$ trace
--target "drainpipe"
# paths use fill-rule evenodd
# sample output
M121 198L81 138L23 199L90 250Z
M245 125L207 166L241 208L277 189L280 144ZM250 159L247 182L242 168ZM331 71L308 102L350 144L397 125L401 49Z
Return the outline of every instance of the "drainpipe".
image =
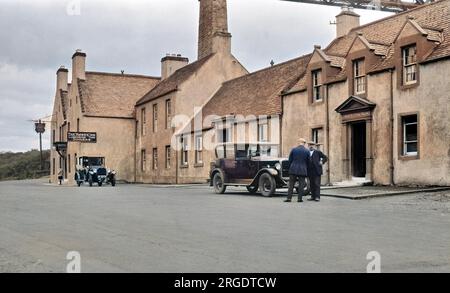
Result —
M175 163L176 161L175 169L176 167L175 174L176 172L175 177L175 184L178 184L179 180L179 165L178 156L179 158L178 149L178 136L176 139L176 144L177 144L175 148Z
M330 132L329 113L329 87L330 86L326 85L326 131L326 148L328 155L329 158L330 154L330 144L329 140L330 136ZM327 177L328 185L331 185L331 177L330 173L331 165L331 160L328 160L327 173Z
M282 134L283 130L283 123L284 105L284 98L283 94L280 95L281 103L281 111L278 117L279 117L279 141L280 155L282 156L284 155L283 148L283 138Z
M393 69L390 69L390 100L390 130L390 141L392 145L391 144L390 157L390 184L395 186L394 171L394 119L394 79L394 73Z
M136 185L137 181L137 147L137 141L138 137L137 132L138 126L138 122L139 121L135 120L135 134L134 151L134 182Z

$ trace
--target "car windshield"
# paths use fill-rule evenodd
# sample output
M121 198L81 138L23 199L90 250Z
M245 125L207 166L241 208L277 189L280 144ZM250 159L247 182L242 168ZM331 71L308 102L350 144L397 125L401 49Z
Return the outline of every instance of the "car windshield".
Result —
M83 167L92 166L103 166L104 164L104 158L102 157L83 157L79 159L82 161L82 165Z

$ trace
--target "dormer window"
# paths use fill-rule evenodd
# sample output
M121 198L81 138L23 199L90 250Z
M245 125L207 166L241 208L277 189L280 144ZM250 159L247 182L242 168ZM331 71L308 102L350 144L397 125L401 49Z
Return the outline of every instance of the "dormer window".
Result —
M363 94L366 92L366 83L365 68L365 64L364 59L358 59L360 60L355 60L353 63L353 69L354 89L354 95Z
M313 98L313 102L317 102L322 100L322 71L320 70L316 70L312 72Z
M406 86L407 85L413 84L417 82L417 53L416 46L414 45L412 46L405 47L402 49L403 55L403 82Z

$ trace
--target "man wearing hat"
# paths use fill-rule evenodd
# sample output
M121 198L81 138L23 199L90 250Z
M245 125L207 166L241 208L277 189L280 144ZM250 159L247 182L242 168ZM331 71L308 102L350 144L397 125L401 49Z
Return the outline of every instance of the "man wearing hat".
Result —
M305 195L306 179L308 176L308 165L310 157L310 154L306 147L306 140L302 138L298 140L299 146L293 149L292 150L289 156L289 162L290 166L289 171L289 187L287 200L284 202L291 202L295 183L298 179L299 182L298 195L298 202L303 202L303 196Z
M321 176L323 175L323 164L327 163L328 157L317 148L321 145L314 142L308 142L310 150L310 158L308 166L308 178L310 183L311 195L310 201L314 201L319 202L320 200Z

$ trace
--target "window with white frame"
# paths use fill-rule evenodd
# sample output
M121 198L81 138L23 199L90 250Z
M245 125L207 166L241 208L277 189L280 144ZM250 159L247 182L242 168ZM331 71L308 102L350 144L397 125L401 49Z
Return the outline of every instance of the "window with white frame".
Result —
M165 163L166 169L170 169L171 167L171 147L170 145L165 147Z
M258 141L261 142L267 142L268 140L268 122L266 121L262 122L261 121L258 125Z
M321 128L314 128L316 129L312 129L312 141L315 143L322 143L322 139L323 133L322 135L323 129Z
M403 83L406 85L413 84L417 82L417 53L416 46L414 45L412 46L405 47L402 49L403 59Z
M188 153L189 149L188 142L188 137L182 137L181 140L181 165L183 166L187 166L188 164Z
M203 162L203 139L202 134L199 134L195 136L195 160L196 164L202 164Z
M146 151L147 150L143 149L141 151L141 171L144 172L146 171Z
M225 127L217 130L217 141L218 143L222 143L231 142L231 127Z
M403 156L418 156L418 117L419 116L415 115L402 116L402 144L403 150L402 152Z
M141 111L141 135L144 136L145 136L146 132L146 108L142 108Z
M313 102L320 101L322 100L322 71L320 70L316 70L312 72L312 76L313 94Z
M171 126L171 115L172 117L171 100L169 99L167 99L165 104L166 118L166 126L165 124L166 129L169 129Z
M366 91L366 84L365 67L365 63L364 59L358 59L360 60L355 60L353 63L354 85L354 94L364 94Z
M152 152L153 158L153 170L157 170L158 168L158 150L157 148L153 148L153 154Z
M158 124L158 106L159 105L155 104L153 106L153 132L157 132Z

